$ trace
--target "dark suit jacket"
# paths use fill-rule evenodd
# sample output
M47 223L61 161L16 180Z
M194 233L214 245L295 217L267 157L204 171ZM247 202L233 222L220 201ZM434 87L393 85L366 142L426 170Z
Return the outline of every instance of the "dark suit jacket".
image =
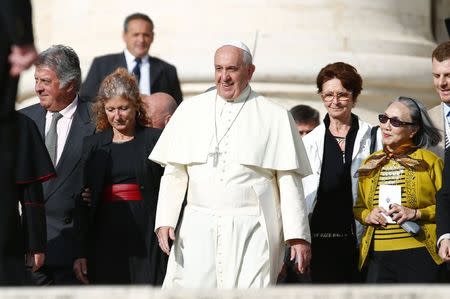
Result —
M443 177L443 184L436 197L436 231L438 240L444 233L450 233L450 151L446 149L445 154Z
M91 101L94 101L101 83L105 77L115 71L119 66L127 69L127 65L124 53L111 54L94 58L88 74L81 88L80 95L87 98ZM172 95L178 104L182 101L182 94L176 68L172 65L164 61L154 57L149 56L150 70L150 81L151 93L164 92Z
M164 169L158 164L148 159L149 155L161 134L161 130L153 128L144 128L137 125L135 135L134 152L136 157L134 166L137 182L140 186L140 190L143 198L146 210L144 220L141 216L137 217L130 209L137 227L136 231L143 232L142 238L145 242L145 248L136 248L140 256L145 258L142 266L146 271L132 275L132 283L149 283L155 285L161 285L165 275L167 256L160 250L154 227L160 180ZM91 189L91 201L89 205L80 198L77 202L75 225L77 233L77 257L88 257L88 264L93 241L99 238L92 233L96 230L91 227L98 222L96 215L98 207L102 205L103 190L106 186L105 178L110 160L110 145L112 141L112 129L108 130L85 138L83 146L83 162L85 186ZM95 284L95 276L90 278ZM108 256L108 251L103 254ZM116 257L112 256L111 261Z
M56 167L56 171L57 177L43 184L44 197L47 220L47 248L45 264L51 266L68 266L72 267L74 254L73 252L74 244L73 219L73 214L75 206L75 198L82 188L82 176L81 159L83 138L94 133L95 129L90 116L89 104L79 99L78 104L65 145L63 152ZM45 122L46 110L37 103L20 111L34 120L43 136L45 132Z

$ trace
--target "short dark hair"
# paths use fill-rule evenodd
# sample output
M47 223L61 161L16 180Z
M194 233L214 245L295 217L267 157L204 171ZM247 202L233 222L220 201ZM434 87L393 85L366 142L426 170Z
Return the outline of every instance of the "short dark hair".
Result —
M446 41L438 45L434 50L432 54L432 60L433 58L440 62L444 61L445 60L450 59L450 41Z
M353 96L353 102L356 102L357 98L361 92L363 80L357 71L356 68L349 64L342 62L337 62L327 65L321 69L317 77L316 82L318 90L318 94L322 92L322 88L324 83L335 78L339 79L343 87L349 91L351 91Z
M307 105L298 105L291 108L290 112L295 122L299 124L302 123L302 124L309 123L314 123L316 126L320 124L320 116L319 111Z
M134 13L128 16L127 16L124 22L124 32L127 32L128 30L128 26L130 21L135 20L142 20L147 22L151 24L152 30L154 29L154 25L150 17L145 14L141 13Z

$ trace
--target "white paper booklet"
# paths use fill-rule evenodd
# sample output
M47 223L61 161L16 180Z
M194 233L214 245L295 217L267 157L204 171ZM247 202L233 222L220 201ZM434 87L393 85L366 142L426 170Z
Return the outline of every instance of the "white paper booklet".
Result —
M390 208L389 207L390 205L395 203L401 205L401 186L393 185L380 185L379 188L379 207L380 207L384 208L387 212ZM391 217L383 214L387 221L392 224L393 224L397 222L393 221Z

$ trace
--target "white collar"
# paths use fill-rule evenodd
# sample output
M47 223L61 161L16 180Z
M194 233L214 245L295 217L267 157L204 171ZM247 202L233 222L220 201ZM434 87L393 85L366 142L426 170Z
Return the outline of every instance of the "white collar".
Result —
M129 49L124 49L124 53L127 65L128 66L134 66L136 57L131 54L128 50ZM141 61L142 64L148 63L149 59L148 55L147 55L143 57Z
M78 94L73 101L67 106L63 109L57 112L59 112L65 118L72 119L75 113L77 107L78 101ZM55 112L56 114L56 112L47 111L46 116L46 118L52 117Z
M450 111L450 104L449 104L442 102L443 111L444 117L447 117L449 115Z
M217 95L217 97L225 102L230 103L230 104L243 102L249 97L251 90L251 89L250 85L247 85L247 86L241 93L237 98L231 101L232 100L227 100L223 98L219 95Z

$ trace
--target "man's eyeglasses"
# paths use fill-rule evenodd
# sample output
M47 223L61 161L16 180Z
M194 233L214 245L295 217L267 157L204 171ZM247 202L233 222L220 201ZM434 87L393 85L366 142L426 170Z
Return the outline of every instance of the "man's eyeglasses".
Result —
M410 122L406 122L402 121L397 118L391 118L384 114L382 114L378 115L379 122L385 124L389 120L391 125L395 127L398 127L411 125L415 125L415 123Z
M352 92L322 92L320 94L324 102L330 102L335 98L338 100L336 101L344 102L349 101L352 94Z

